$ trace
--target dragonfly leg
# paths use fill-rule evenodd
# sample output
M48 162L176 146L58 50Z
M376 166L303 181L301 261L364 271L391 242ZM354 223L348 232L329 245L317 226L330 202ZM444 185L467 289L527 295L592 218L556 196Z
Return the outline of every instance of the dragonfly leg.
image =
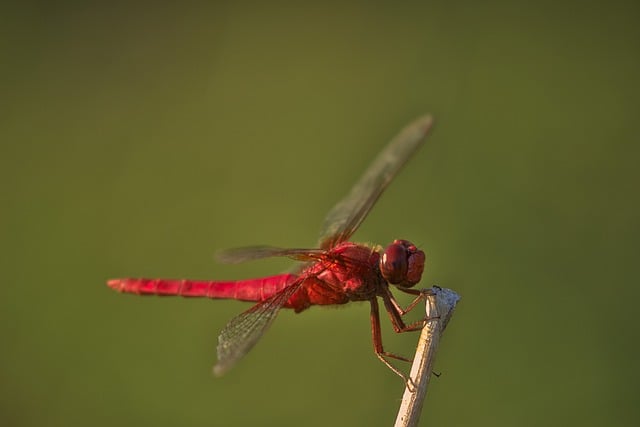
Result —
M402 317L414 308L420 301L424 300L427 294L426 292L414 290L402 290L417 296L407 307L406 309L402 309L387 287L382 297L385 307L388 313L395 332L399 333L420 330L424 327L425 323L428 319L426 317L410 324L406 325ZM370 313L374 350L376 355L386 366L403 379L410 391L414 389L412 379L407 377L389 362L386 358L391 358L411 363L413 359L383 350L382 338L379 315L379 307L377 299L370 299L371 309L371 315Z
M394 329L396 333L406 332L420 330L424 327L425 321L430 320L425 317L406 326L402 317L415 308L419 302L424 301L429 293L429 291L416 290L412 289L399 289L404 292L413 295L417 295L415 299L404 309L400 306L393 295L388 288L385 288L382 297L386 310L390 317Z
M402 316L410 312L420 301L425 301L428 295L432 294L432 290L420 290L404 288L398 288L399 291L416 296L407 307L403 309L397 302L394 297L389 288L386 288L385 291L392 303L396 308Z
M379 308L377 299L370 300L371 306L371 311L370 315L374 350L377 358L396 374L400 376L410 390L414 389L412 380L408 378L398 369L391 364L386 358L387 357L395 358L401 360L410 362L413 360L388 352L386 352L383 347L379 315Z

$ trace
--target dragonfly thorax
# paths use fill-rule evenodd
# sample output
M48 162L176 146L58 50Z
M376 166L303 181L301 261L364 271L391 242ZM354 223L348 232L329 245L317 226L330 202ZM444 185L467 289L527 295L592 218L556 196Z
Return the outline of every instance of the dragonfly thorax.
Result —
M383 252L379 263L380 271L383 277L391 284L403 287L412 287L420 281L424 269L425 257L424 252L420 250L413 244L406 240L395 240Z

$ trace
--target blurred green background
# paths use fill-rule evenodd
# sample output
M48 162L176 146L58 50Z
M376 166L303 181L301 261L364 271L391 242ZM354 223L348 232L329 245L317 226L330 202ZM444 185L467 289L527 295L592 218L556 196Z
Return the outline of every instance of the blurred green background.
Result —
M4 426L108 426L300 425L389 426L394 420L404 385L372 355L367 304L281 314L262 342L234 369L221 379L211 377L217 334L229 319L250 305L233 301L144 298L118 294L105 287L106 278L133 276L217 279L256 277L284 271L288 261L272 260L232 266L213 263L215 250L245 245L313 246L325 213L343 196L375 155L402 126L425 111L434 113L438 125L430 140L389 188L353 239L384 244L395 238L410 238L429 254L423 286L438 284L455 289L463 298L443 340L436 365L442 376L433 380L422 417L422 425L533 426L543 425L634 426L640 424L638 348L639 158L638 132L640 56L639 9L631 2L350 2L251 2L123 2L4 2L0 16L0 174L1 202L0 423ZM384 318L387 349L412 354L418 334L394 335Z

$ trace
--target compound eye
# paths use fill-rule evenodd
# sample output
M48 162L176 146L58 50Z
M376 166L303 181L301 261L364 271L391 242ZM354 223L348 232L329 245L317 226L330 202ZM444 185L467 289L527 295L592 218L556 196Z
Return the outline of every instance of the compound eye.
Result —
M425 254L409 241L405 240L394 240L394 242L385 249L380 259L379 265L381 273L385 280L391 284L401 287L410 288L420 282L425 263Z
M384 278L391 284L400 284L404 282L406 278L408 269L408 262L409 254L406 247L404 245L394 242L386 248L380 260L380 270Z

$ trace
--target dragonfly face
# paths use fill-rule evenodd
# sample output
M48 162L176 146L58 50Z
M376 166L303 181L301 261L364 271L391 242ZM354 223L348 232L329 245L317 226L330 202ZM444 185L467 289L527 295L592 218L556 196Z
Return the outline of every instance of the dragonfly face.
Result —
M384 251L380 259L379 267L384 278L390 283L394 285L406 288L412 287L420 281L424 269L425 257L424 252L420 250L412 243L406 240L394 240Z

